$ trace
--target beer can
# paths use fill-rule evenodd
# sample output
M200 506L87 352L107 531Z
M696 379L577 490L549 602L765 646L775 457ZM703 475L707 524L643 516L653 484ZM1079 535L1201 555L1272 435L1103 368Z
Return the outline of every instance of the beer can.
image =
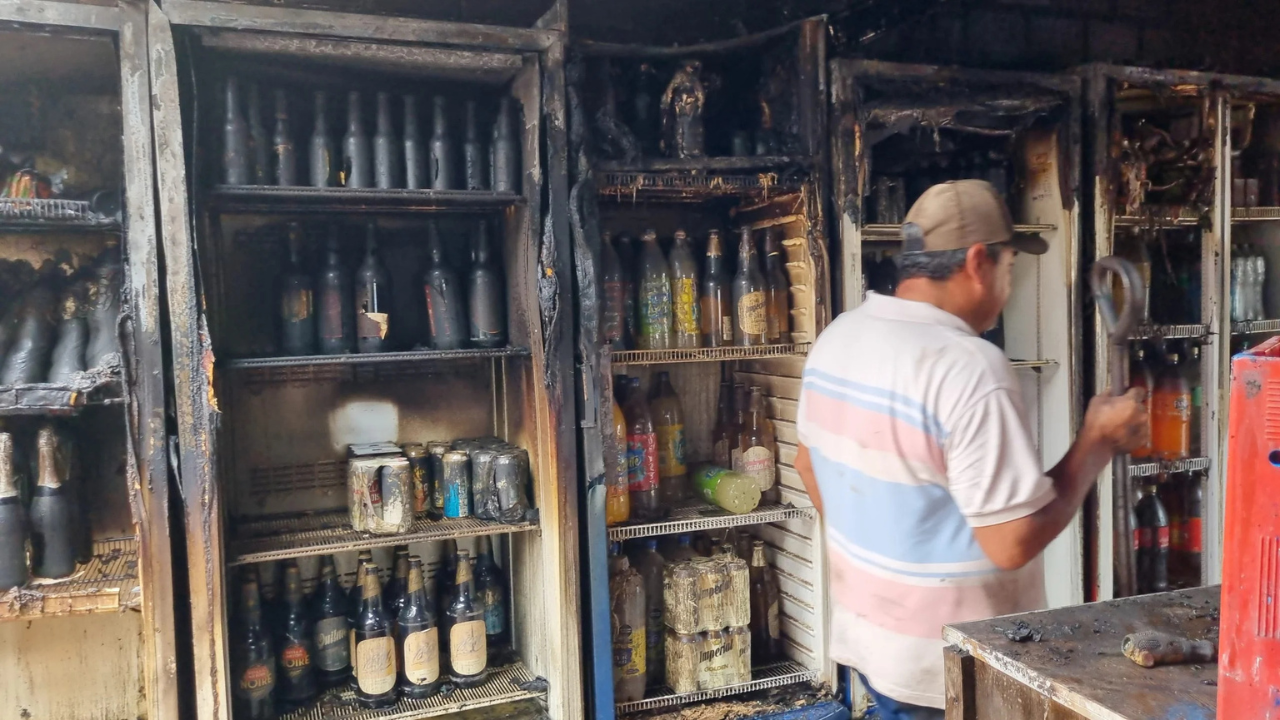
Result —
M444 499L443 479L444 475L443 457L450 449L449 443L440 441L427 442L426 448L428 455L429 480L430 484L429 494L430 502L427 514L434 519L442 518L445 504Z
M449 450L442 458L443 463L444 517L449 518L469 517L471 513L470 502L471 489L470 472L470 457L467 452L460 450Z
M690 561L697 573L698 591L697 603L699 619L698 631L708 631L725 627L725 596L730 583L728 571L724 564L715 558L695 558Z
M722 629L714 629L701 634L698 669L698 689L704 691L723 687L733 684L734 677L728 638L728 634Z
M702 638L697 634L683 634L669 628L665 635L665 683L677 694L684 694L698 691L698 672Z
M471 490L472 512L475 517L487 520L499 520L499 506L495 484L495 463L498 452L490 448L480 447L470 452L471 464Z
M406 443L402 447L405 457L409 460L413 493L413 509L415 516L425 514L429 505L429 464L425 447L420 443Z
M524 520L529 510L526 487L530 463L528 453L524 448L512 448L498 451L495 460L495 476L494 480L499 510L499 520L508 523L516 523Z
M663 590L665 623L677 633L684 635L692 635L698 633L702 624L699 599L699 573L697 568L689 561L666 564L664 568L664 586Z
M747 626L750 622L750 571L746 561L729 552L718 555L715 559L721 563L728 578L728 584L723 594L724 624L728 626Z
M726 630L727 640L730 650L732 677L732 684L741 684L750 682L752 673L751 658L751 633L749 627L741 626L739 627L731 627Z

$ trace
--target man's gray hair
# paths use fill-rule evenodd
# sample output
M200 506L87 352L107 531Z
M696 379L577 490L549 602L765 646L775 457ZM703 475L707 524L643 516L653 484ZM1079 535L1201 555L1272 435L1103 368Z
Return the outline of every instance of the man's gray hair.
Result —
M903 252L896 255L894 259L898 270L898 281L921 277L937 281L947 280L964 266L968 248L961 249L918 252ZM990 258L994 261L999 259L1001 243L984 244Z

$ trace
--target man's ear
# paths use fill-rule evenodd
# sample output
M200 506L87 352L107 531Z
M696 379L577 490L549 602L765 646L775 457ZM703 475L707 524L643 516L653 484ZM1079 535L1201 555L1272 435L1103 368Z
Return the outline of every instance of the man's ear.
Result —
M986 246L982 244L974 244L967 250L965 261L965 271L971 275L975 280L982 281L984 277L989 271L989 266L993 264Z

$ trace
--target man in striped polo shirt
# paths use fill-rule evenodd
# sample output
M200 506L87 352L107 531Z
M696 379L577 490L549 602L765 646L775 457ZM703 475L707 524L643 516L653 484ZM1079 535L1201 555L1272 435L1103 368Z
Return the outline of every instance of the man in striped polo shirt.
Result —
M995 325L1010 294L1015 253L1044 254L1049 246L1042 237L1015 236L1007 207L987 182L966 179L930 187L912 207L904 225L896 296L870 294L858 309L842 314L820 335L806 362L798 420L799 450L795 465L825 522L832 606L831 657L860 671L884 719L941 719L944 698L942 625L1043 608L1045 601L1041 551L1070 523L1099 474L1114 455L1140 445L1149 431L1139 389L1121 397L1098 396L1090 402L1077 440L1057 465L1045 473L1028 426L1017 380L1001 349L978 336Z

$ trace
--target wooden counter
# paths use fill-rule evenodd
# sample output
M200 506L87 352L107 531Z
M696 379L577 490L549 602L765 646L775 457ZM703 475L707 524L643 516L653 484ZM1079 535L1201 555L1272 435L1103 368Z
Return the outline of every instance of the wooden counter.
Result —
M1042 611L944 627L947 692L947 720L990 720L1020 718L1059 720L1211 720L1216 717L1217 665L1181 665L1144 669L1121 655L1121 641L1127 633L1145 629L1164 631L1200 639L1217 637L1220 587L1216 586ZM1005 634L1021 628L1026 639L1017 643Z

